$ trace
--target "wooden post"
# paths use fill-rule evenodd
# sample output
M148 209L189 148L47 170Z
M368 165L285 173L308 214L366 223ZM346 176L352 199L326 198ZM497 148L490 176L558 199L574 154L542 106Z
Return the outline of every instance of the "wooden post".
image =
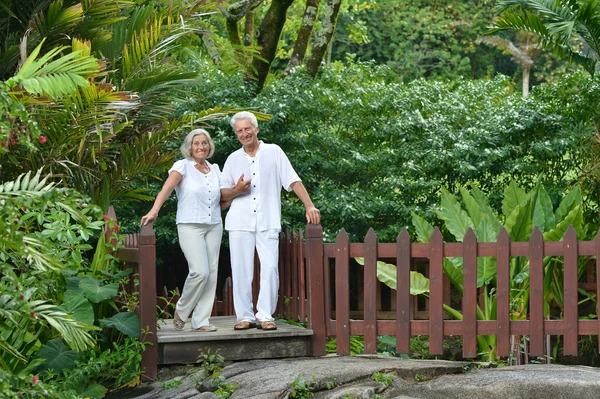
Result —
M463 318L463 358L473 358L477 357L477 319L476 315L477 301L477 239L472 229L468 228L463 240L463 300L462 304Z
M530 287L529 310L530 314L529 321L530 345L529 348L531 356L544 356L544 268L543 264L544 250L544 244L542 234L538 227L535 227L529 241L530 251Z
M309 328L313 329L312 345L313 356L324 356L326 352L326 335L325 316L324 311L325 307L324 286L324 275L323 254L324 250L322 238L322 229L321 225L315 225L307 224L306 229L306 252L309 284L308 289L309 315Z
M336 304L335 308L336 314L336 350L337 354L342 356L350 354L350 330L349 311L350 307L349 302L349 237L343 228L339 233L336 242L335 280L335 288Z
M572 225L567 230L563 238L564 252L564 341L563 354L566 356L578 356L578 342L579 338L578 329L578 277L578 245L576 232Z
M443 252L444 246L442 234L436 226L431 236L429 252L430 264L429 263L430 288L429 313L429 330L430 344L429 349L431 355L443 355L443 349L444 328L443 319L443 262L444 256Z
M145 371L143 378L146 380L154 380L157 376L158 349L157 334L156 305L156 250L155 243L156 239L152 223L142 227L139 236L139 278L140 282L139 289L139 312L140 326L143 332L145 329L149 334L141 334L141 341L151 343L146 348L142 355L142 366Z
M410 350L411 326L410 308L411 304L410 291L411 248L411 244L410 237L405 227L398 236L396 245L397 257L397 278L396 311L396 353L409 354Z
M364 245L365 249L364 266L364 354L377 354L377 288L379 284L377 277L377 261L378 253L377 248L378 244L378 240L374 231L371 227L366 235Z
M497 324L497 354L500 356L509 356L511 351L510 344L510 276L510 238L504 226L498 234L497 245Z

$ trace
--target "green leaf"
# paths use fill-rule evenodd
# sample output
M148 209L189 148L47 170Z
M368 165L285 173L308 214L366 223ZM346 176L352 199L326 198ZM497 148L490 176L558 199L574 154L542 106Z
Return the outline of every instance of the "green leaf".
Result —
M412 219L412 223L415 228L416 233L418 238L420 242L426 243L430 241L430 237L434 230L433 226L424 219L415 213L411 211Z
M580 235L582 227L583 221L582 208L577 204L565 217L565 218L558 223L555 228L543 234L544 241L561 241L565 233L570 225L574 225L573 226L576 232Z
M118 283L113 283L105 285L101 285L102 281L96 279L88 275L83 277L79 284L79 288L80 287L84 296L92 302L95 303L99 303L105 300L115 297L118 293L119 285Z
M94 311L92 306L87 299L77 292L67 290L64 295L64 301L61 308L71 315L74 320L92 326L94 323Z
M550 198L543 186L539 186L539 189L535 203L533 215L533 224L539 228L543 232L548 231L554 227L556 223L554 214L553 210L553 206Z
M442 188L441 191L442 195L441 202L441 210L437 212L438 216L446 222L446 227L455 237L457 241L462 242L468 228L474 229L473 223L465 211L462 209L455 196L448 192L446 189Z
M502 203L502 208L503 214L507 219L511 215L514 209L520 204L526 200L526 194L524 190L517 186L516 182L513 179L510 184L505 188L504 193L504 197Z
M477 286L480 287L491 282L496 276L496 257L478 257L477 262ZM477 237L477 242L495 242L498 235L498 231L495 231L493 225L489 221L488 217L484 216L481 221L475 232Z
M528 241L534 227L531 218L531 204L529 200L525 204L516 206L507 218L505 223L505 227L509 235L512 242Z
M107 388L101 385L91 381L87 380L79 380L74 384L67 384L67 388L74 390L80 397L85 398L100 399L104 397L106 393Z
M379 281L385 284L392 289L397 290L397 268L395 265L380 261L377 261L377 277ZM410 295L418 295L424 293L429 292L429 279L428 279L420 273L411 270L410 275ZM364 258L360 257L355 258L358 264L364 266Z
M460 190L464 204L469 216L471 219L475 227L477 227L480 221L483 214L480 209L479 205L476 200L465 188L461 187Z
M139 319L135 313L129 312L122 312L115 315L108 319L100 319L99 321L105 324L106 328L107 327L115 328L128 336L132 337L139 338L140 334L140 324Z
M577 205L582 206L582 198L580 186L578 185L568 193L563 199L559 205L555 213L555 217L556 221L560 221L564 219L569 212Z
M48 369L52 369L54 373L60 374L64 370L75 366L76 362L80 357L80 355L66 346L62 340L58 338L55 338L42 345L38 353L38 358L46 360L39 366L39 371L43 371Z

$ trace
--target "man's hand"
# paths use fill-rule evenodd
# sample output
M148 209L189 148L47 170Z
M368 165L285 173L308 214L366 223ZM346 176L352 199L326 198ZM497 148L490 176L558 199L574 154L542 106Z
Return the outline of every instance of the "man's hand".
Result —
M312 206L311 206L306 209L306 213L307 223L313 224L317 225L320 224L320 212L316 207Z
M240 194L249 193L250 189L251 179L244 181L244 174L242 174L236 183L233 188L234 191Z

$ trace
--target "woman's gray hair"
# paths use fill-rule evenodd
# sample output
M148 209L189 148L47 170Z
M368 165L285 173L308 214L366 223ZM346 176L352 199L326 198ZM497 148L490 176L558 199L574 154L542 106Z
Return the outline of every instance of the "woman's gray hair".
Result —
M195 129L188 133L180 147L180 151L185 158L189 160L193 160L191 153L192 143L195 136L200 135L205 135L209 144L210 151L206 158L210 158L213 155L215 150L215 146L213 141L210 135L206 130L202 129Z
M230 123L232 128L236 129L235 128L234 126L237 121L241 119L248 119L252 125L254 127L258 127L258 124L256 116L252 113L247 111L243 111L235 114L231 119Z

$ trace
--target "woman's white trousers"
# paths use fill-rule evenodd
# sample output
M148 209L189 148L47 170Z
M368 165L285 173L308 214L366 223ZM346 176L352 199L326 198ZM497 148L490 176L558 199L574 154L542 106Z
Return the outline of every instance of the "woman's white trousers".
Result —
M183 223L177 225L180 246L188 263L189 273L186 279L181 296L176 306L176 310L180 318L186 321L192 312L192 328L209 325L209 318L212 311L216 288L219 256L223 228L221 223L212 225L192 223Z

